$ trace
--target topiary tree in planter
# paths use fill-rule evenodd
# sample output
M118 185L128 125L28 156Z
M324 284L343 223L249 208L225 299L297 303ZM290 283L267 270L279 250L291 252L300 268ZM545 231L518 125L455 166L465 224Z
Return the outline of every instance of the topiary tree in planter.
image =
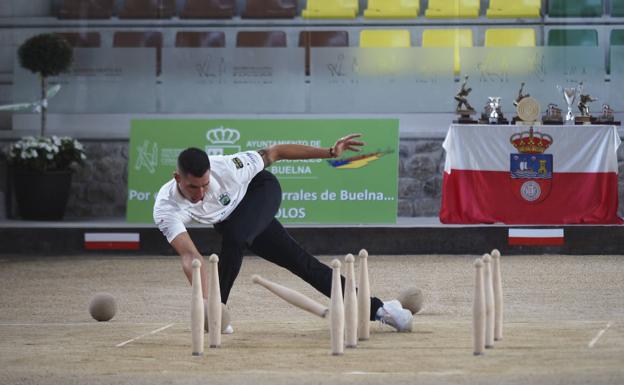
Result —
M34 36L25 41L19 48L18 53L19 62L22 67L29 70L34 73L39 75L41 86L41 124L40 135L45 136L47 105L47 101L48 77L58 75L69 70L73 60L73 49L65 39L60 36L49 33Z
M53 34L40 34L27 40L19 47L18 54L20 65L38 75L40 79L41 89L41 103L40 101L41 124L39 137L25 137L7 147L7 156L12 184L10 191L14 191L19 215L22 219L49 220L58 220L63 218L71 186L72 166L83 162L86 158L82 144L71 137L45 136L47 107L48 77L58 75L70 68L73 58L73 49L64 38Z

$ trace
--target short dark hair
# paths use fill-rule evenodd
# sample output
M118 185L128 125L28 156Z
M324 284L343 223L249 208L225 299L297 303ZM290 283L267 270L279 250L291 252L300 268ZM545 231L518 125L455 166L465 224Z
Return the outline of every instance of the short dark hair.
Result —
M192 147L184 150L179 154L177 163L178 167L178 171L186 175L190 174L196 177L202 177L210 168L210 162L208 156L205 151Z

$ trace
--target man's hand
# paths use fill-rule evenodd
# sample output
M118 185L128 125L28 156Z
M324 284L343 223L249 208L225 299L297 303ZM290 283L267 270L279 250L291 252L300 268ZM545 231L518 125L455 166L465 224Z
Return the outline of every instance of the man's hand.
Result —
M180 256L183 270L190 284L192 284L192 276L193 272L192 267L192 263L193 259L199 259L201 263L200 269L201 279L202 282L207 282L207 272L203 257L198 251L188 233L185 231L176 236L171 242L172 246ZM208 287L204 283L202 286L202 293L204 298L207 298L208 292Z
M258 150L258 152L263 159L265 168L275 162L284 159L294 160L305 159L317 159L334 158L339 156L345 151L349 150L358 152L360 147L365 143L354 139L360 137L362 134L351 134L339 139L332 147L328 148L314 147L305 145L293 144L277 144L267 148Z
M361 151L359 147L364 146L364 142L353 139L361 137L361 134L351 134L337 140L330 150L330 154L334 157L338 157L345 151L349 150L357 152Z

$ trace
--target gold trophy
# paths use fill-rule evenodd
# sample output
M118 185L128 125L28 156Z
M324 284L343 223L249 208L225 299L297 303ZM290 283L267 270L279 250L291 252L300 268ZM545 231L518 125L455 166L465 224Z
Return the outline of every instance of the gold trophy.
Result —
M588 94L582 94L581 92L579 99L578 108L582 115L575 117L575 124L591 124L596 120L592 116L589 107L589 103L596 101L598 100L593 98Z
M454 98L457 101L456 112L459 116L458 119L453 121L454 123L467 124L474 124L478 122L471 117L476 112L473 107L468 103L467 97L472 90L470 87L467 87L468 76L466 75L460 89Z

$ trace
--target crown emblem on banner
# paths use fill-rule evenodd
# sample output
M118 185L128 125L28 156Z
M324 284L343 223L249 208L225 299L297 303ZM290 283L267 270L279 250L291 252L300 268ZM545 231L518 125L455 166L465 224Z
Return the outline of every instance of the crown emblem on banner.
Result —
M511 144L521 153L541 154L553 143L553 139L550 135L534 131L532 126L530 130L514 134L510 138Z
M238 130L233 129L229 128L225 128L222 126L217 128L211 129L206 133L206 137L208 141L214 144L233 144L240 139L240 134Z

